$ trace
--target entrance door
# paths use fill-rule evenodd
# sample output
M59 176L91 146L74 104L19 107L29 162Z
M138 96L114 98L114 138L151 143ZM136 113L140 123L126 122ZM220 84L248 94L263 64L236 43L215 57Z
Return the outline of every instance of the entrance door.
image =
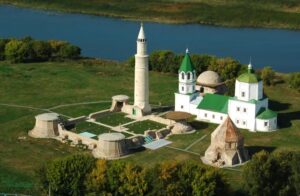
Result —
M136 111L133 107L132 114L135 115L136 115Z

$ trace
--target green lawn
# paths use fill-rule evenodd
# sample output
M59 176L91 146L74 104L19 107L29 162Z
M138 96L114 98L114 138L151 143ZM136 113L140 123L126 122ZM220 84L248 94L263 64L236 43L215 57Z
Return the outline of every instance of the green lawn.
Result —
M134 121L133 120L124 116L128 115L127 114L119 112L115 113L111 113L100 117L95 120L98 122L112 126L117 126L130 122Z
M102 110L109 109L111 104L111 101L106 101L108 102L100 103L79 105L71 106L60 107L58 108L52 109L50 110L58 113L71 117L87 116L91 113Z
M107 133L111 131L109 128L92 123L88 122L81 122L77 124L76 125L76 130L75 132L77 133L88 132L92 133L96 135L101 135L99 134Z
M0 0L0 3L40 9L89 14L125 18L125 19L174 23L198 23L212 25L219 25L241 27L262 27L285 28L300 29L300 2L296 0L255 0L251 1L247 0L146 0L148 1L126 0L121 1L117 0L104 1L106 0L94 0L92 1L80 0L8 0Z
M50 108L58 105L94 101L111 100L111 96L119 94L126 94L132 97L133 93L133 69L125 64L107 61L82 60L82 61L36 63L26 64L10 64L6 62L0 62L0 104L10 104L43 108ZM21 136L27 136L27 132L34 127L34 116L43 112L42 110L11 107L0 105L0 150L0 193L5 191L34 194L37 178L34 173L35 169L55 158L79 152L79 150L51 139L33 139L28 137L24 140L17 139ZM270 107L279 113L279 131L270 133L252 133L242 130L245 139L245 143L251 153L264 149L269 151L292 150L300 151L300 93L287 87L286 82L272 87L265 87L264 92L271 100ZM177 89L177 75L150 72L150 98L152 105L160 102L164 105L174 105L174 93ZM184 149L205 135L207 136L189 148L190 151L203 155L210 142L210 134L216 126L211 124L196 122L191 123L198 131L190 135L172 136L168 139L173 142L170 146ZM195 160L201 164L200 156L168 148L162 148L155 151L148 150L136 153L125 159L142 165L149 166L164 160ZM73 117L103 109L106 105L91 104L87 105L58 108L57 111ZM222 170L235 191L240 189L242 184L241 173L236 171ZM153 122L138 122L128 126L130 131L143 134L144 130L163 127ZM78 130L94 130L94 125L86 124L77 126ZM106 128L97 126L95 130L100 132L108 131ZM124 119L121 114L120 119Z
M148 120L142 121L136 122L125 127L129 129L128 131L131 132L138 134L144 134L144 131L149 130L155 130L153 129L157 130L160 129L164 127L166 127L166 125L158 123L153 121Z

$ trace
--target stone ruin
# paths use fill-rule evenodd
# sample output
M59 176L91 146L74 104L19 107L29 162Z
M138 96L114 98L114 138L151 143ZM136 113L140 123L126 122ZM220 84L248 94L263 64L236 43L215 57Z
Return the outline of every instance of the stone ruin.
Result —
M244 139L240 132L228 116L225 121L217 127L211 135L211 144L205 153L205 156L201 158L203 162L207 164L212 165L219 167L226 166L231 166L243 163L249 159L248 153L246 149L244 149Z

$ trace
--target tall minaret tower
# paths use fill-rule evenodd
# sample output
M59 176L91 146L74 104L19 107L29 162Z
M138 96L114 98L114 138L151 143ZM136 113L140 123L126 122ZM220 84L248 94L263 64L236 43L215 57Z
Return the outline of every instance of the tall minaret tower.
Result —
M151 108L149 104L149 74L148 72L149 56L147 53L147 40L144 31L142 22L141 25L137 40L137 52L135 56L135 79L134 100L134 106L135 106L142 110L143 114L147 114L151 113Z

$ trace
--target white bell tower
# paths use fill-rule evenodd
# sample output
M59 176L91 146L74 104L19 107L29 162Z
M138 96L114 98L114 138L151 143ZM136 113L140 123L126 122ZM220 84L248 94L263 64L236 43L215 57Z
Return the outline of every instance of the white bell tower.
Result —
M143 115L151 113L151 108L149 102L149 64L149 56L147 53L147 41L142 22L141 25L137 40L137 52L135 56L135 75L134 96L134 106L142 110Z

